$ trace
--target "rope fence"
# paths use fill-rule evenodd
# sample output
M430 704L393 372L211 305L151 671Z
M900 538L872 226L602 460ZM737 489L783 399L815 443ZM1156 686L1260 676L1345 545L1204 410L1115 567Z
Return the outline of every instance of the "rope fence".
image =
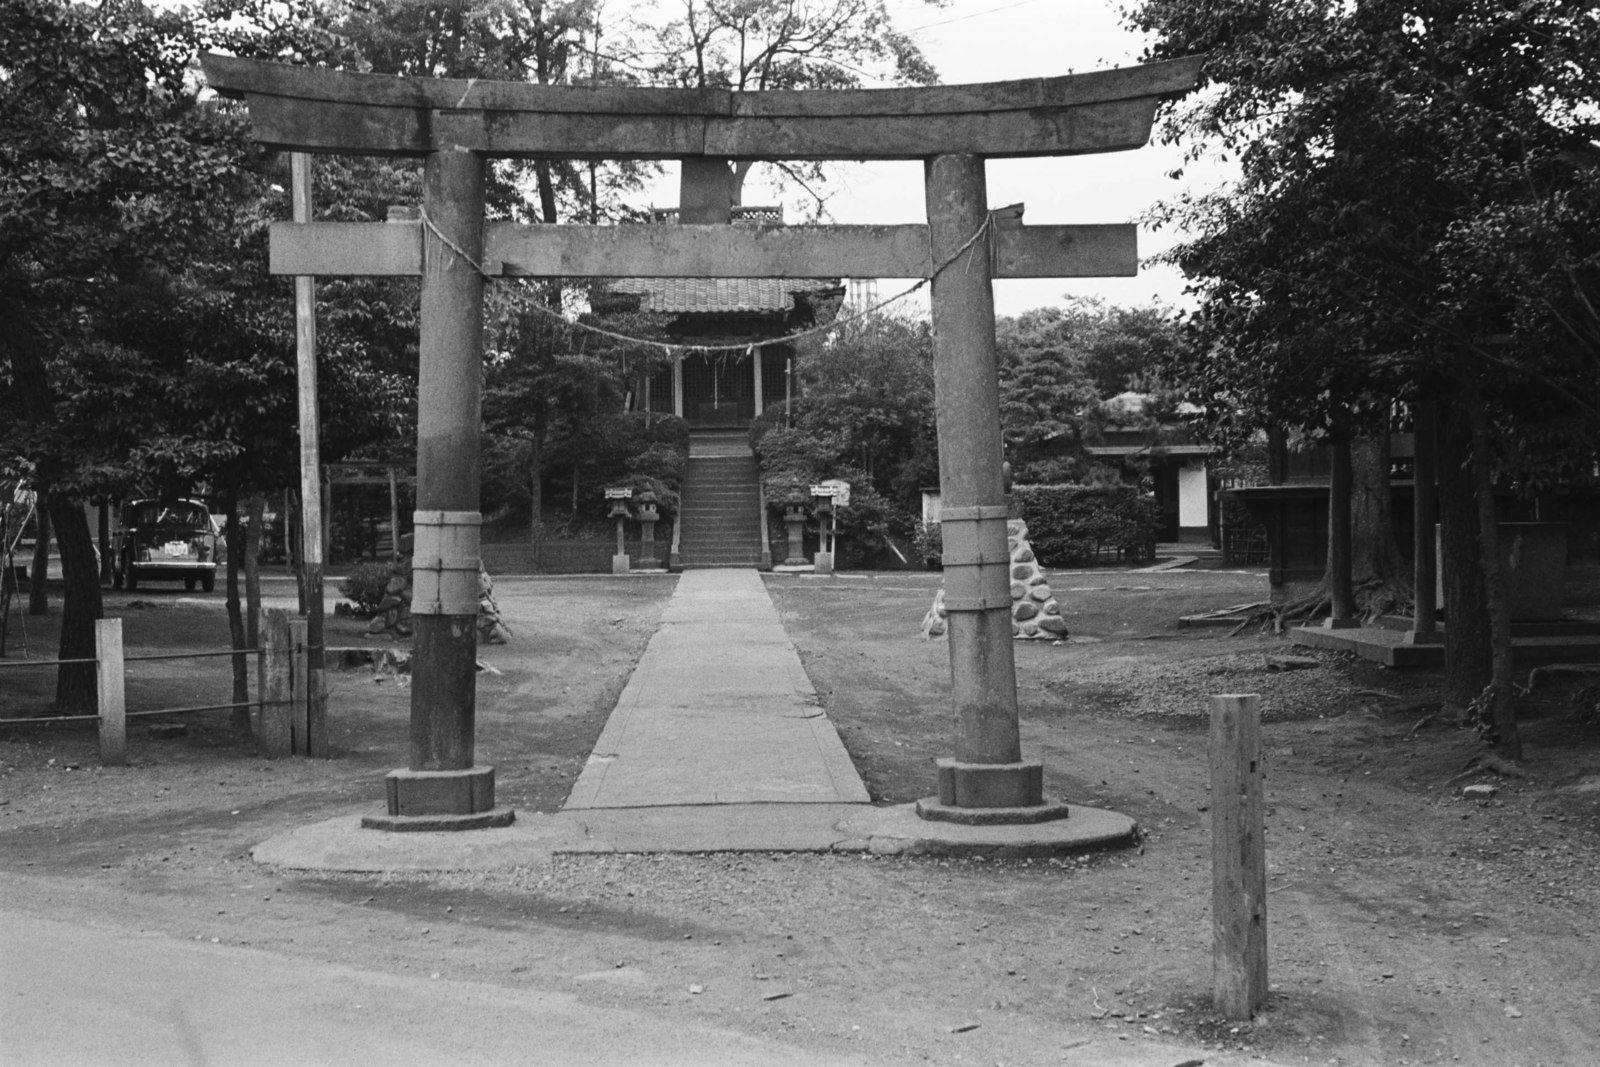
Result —
M46 727L60 724L94 722L99 723L99 748L102 765L124 765L127 761L126 720L251 708L257 730L259 754L268 759L306 752L308 739L308 652L305 619L291 619L284 609L266 609L261 614L260 648L125 655L121 619L96 620L94 658L0 661L0 667L59 667L64 665L95 664L97 714L47 716L0 720L0 727ZM126 705L126 664L240 656L255 656L259 690L256 700L128 711Z

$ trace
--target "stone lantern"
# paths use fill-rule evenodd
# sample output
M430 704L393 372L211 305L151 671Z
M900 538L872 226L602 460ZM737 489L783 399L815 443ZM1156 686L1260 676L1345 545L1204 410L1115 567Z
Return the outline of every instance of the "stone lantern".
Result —
M613 557L613 574L627 574L630 570L630 562L626 553L625 530L625 523L630 514L628 501L632 496L632 488L609 487L605 489L605 497L610 503L608 516L616 520L616 552Z
M784 562L785 566L799 566L807 563L803 548L803 535L804 525L808 517L807 508L808 497L799 489L793 489L786 498L784 508L784 519L788 535L788 555Z
M641 556L639 561L640 569L658 569L661 563L656 556L654 531L659 518L658 501L653 491L646 489L641 491L637 499L637 517L641 524Z
M812 491L812 499L813 511L817 518L819 531L819 547L813 558L815 573L820 574L833 574L834 548L833 532L836 528L835 501L831 493L818 491L823 486L813 486Z

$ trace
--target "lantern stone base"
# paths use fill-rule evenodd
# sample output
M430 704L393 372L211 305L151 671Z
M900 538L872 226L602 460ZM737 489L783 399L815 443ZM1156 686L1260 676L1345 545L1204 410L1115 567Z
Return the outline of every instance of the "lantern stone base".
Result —
M626 554L614 554L612 557L612 571L613 575L625 575L630 573L630 557Z
M813 559L814 573L819 574L832 574L834 569L833 560L834 556L833 552L826 552L818 550L814 555Z

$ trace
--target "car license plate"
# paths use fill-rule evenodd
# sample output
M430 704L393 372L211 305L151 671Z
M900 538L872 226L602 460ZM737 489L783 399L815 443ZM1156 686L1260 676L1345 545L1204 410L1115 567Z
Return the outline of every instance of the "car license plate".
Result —
M188 547L187 543L179 541L169 542L163 546L163 553L170 557L182 557L188 555Z

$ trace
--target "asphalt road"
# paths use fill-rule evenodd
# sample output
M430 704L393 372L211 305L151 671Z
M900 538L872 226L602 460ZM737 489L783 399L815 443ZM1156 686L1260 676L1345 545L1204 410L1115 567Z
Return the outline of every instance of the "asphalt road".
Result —
M570 995L469 982L390 974L295 959L253 949L61 923L0 911L0 1064L34 1067L257 1065L512 1065L738 1065L864 1065L870 1061L832 1057L690 1022L584 1004Z

